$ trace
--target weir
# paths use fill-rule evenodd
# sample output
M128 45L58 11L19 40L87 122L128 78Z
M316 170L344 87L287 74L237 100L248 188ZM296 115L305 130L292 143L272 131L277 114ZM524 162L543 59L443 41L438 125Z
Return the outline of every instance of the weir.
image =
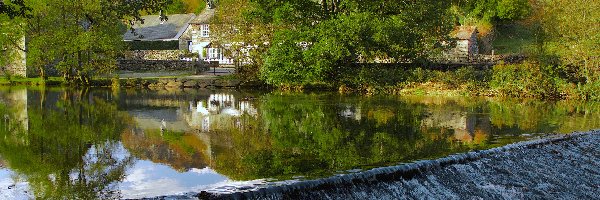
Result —
M358 173L340 175L324 179L303 181L289 184L273 184L273 186L225 194L203 192L186 197L205 199L424 199L469 199L473 198L496 199L548 198L553 199L593 199L600 196L600 136L600 129L588 132L584 132L512 144L487 150L454 155L434 160L421 161L395 166L378 168ZM186 198L182 196L175 198Z

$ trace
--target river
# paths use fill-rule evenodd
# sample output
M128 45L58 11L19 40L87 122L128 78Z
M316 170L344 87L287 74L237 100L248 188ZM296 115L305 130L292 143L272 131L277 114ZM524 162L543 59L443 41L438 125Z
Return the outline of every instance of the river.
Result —
M28 87L0 87L0 199L27 199L31 198L56 199L93 199L138 198L201 192L228 193L293 183L299 181L323 178L427 159L434 159L457 153L488 149L552 134L566 134L576 131L584 131L600 128L600 104L595 102L545 101L470 97L390 96L343 95L324 92L290 93L258 91L215 90L77 89Z

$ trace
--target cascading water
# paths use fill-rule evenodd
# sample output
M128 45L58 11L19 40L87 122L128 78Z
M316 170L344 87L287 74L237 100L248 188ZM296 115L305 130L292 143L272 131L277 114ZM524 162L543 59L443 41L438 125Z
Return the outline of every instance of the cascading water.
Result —
M513 199L534 198L569 199L592 199L600 197L600 134L600 130L511 144L506 146L487 150L454 155L434 160L421 161L397 166L378 168L362 172L337 176L323 179L306 181L226 194L204 192L189 197L204 199L466 199Z

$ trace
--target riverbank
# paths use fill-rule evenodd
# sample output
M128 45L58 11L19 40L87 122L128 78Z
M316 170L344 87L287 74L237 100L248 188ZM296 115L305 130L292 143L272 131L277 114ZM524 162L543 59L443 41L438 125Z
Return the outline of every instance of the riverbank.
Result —
M235 69L231 68L217 68L199 74L189 71L119 71L111 75L92 78L89 83L85 84L77 83L70 83L66 81L61 77L49 77L45 80L38 78L8 77L0 77L0 85L7 86L38 86L42 85L49 86L89 87L112 87L135 88L162 89L200 88L250 88L263 88L264 84L253 82L243 82L237 79L234 74Z
M337 91L344 94L352 93L369 95L380 94L405 95L463 96L507 97L540 99L549 100L583 100L600 101L600 81L593 79L583 81L565 75L566 73L552 73L552 67L545 67L535 63L524 62L516 64L500 64L492 66L456 66L451 68L402 66L392 65L368 65L346 68L341 71L330 80L323 82L306 83L295 85L268 85L258 77L251 76L247 77L244 73L236 73L234 68L215 68L195 76L193 72L180 71L138 72L118 72L113 76L105 76L92 79L86 86L103 87L130 87L157 89L166 88L170 89L185 88L233 88L256 89L275 89L283 91ZM66 83L61 77L52 77L45 81L38 78L12 78L0 77L0 85L59 85L80 86Z
M538 199L592 199L600 196L600 149L600 130L518 143L483 151L460 154L434 160L418 162L396 166L379 168L359 173L344 175L318 180L305 181L286 185L230 194L215 194L203 192L197 196L203 199L349 199L393 199L401 197L410 198L457 199L481 198L486 199L521 199L525 198Z

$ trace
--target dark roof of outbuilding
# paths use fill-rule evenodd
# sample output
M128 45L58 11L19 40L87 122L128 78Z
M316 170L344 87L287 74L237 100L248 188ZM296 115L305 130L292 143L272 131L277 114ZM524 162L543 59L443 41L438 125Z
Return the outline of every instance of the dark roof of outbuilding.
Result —
M206 8L197 16L189 23L192 24L208 24L215 14L215 9L207 8Z
M456 28L454 32L454 37L458 39L465 40L469 39L474 35L472 34L477 34L477 28L473 26L460 26Z
M163 22L159 19L159 15L151 15L143 16L142 19L144 19L144 23L137 22L133 27L135 30L136 35L129 30L123 35L123 40L140 40L145 41L168 40L174 40L178 39L181 34L185 31L189 22L194 19L195 15L193 14L174 14L172 15L168 15L168 20Z

